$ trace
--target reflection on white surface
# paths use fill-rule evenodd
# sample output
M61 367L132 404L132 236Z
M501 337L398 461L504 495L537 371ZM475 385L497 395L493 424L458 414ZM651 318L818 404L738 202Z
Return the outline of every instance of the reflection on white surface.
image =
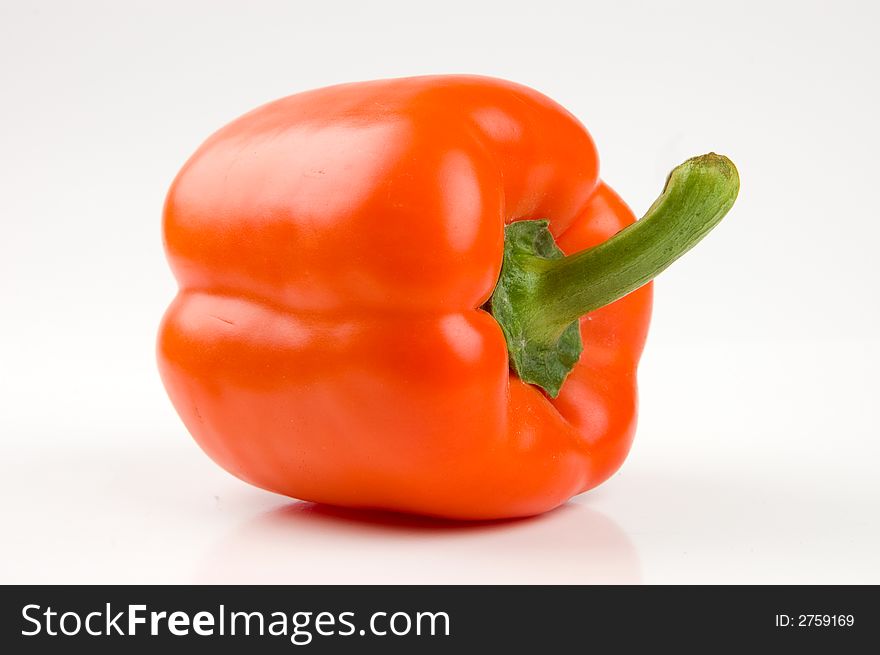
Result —
M496 583L637 583L641 581L639 558L629 538L615 522L591 508L573 503L540 517L513 521L470 523L449 522L377 512L354 511L307 503L292 503L244 522L209 551L197 575L197 582L212 583L302 584L309 583L435 583L439 584Z

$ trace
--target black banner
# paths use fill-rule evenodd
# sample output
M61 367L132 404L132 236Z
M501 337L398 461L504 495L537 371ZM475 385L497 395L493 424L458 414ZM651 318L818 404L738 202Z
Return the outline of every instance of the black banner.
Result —
M229 645L244 652L288 653L300 651L321 653L362 652L436 653L488 647L516 652L553 652L546 649L622 648L625 652L650 642L680 652L712 652L720 645L753 649L814 647L845 648L876 641L880 604L876 587L755 586L605 587L500 586L493 587L339 586L258 587L162 586L128 587L117 586L31 586L0 589L0 648L7 653L63 653L73 648L91 653L147 652L190 653Z

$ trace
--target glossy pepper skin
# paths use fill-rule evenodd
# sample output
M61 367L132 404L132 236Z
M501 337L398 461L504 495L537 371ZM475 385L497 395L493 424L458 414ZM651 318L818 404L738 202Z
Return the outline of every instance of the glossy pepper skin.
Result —
M650 283L579 320L584 352L555 399L510 371L504 335L495 319L481 308L492 293L501 269L505 223L526 219L547 219L558 244L567 255L600 243L635 220L630 210L598 176L597 150L585 128L565 109L532 89L501 80L468 76L437 76L347 84L294 95L255 109L212 135L187 162L169 190L164 213L164 245L181 290L163 318L157 347L161 376L176 409L201 447L226 470L257 486L300 499L343 506L376 508L458 519L492 519L540 514L603 482L618 469L630 449L636 422L636 372L652 309Z

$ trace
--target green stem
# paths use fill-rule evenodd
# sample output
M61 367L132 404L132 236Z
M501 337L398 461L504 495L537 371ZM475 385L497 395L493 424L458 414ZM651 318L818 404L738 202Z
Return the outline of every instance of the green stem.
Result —
M576 254L556 260L537 259L540 280L535 300L542 308L540 318L549 333L558 337L571 322L582 316L617 300L647 283L693 247L717 225L732 206L739 190L738 172L732 162L725 157L712 153L690 159L674 169L668 178L664 190L642 218L599 245Z
M672 171L661 194L641 220L625 228L603 243L570 256L564 256L550 234L547 221L535 220L515 222L506 228L504 257L501 274L489 304L490 310L504 332L512 366L521 379L542 387L552 396L557 395L566 376L577 361L583 348L577 323L579 317L615 301L650 281L704 237L732 207L739 191L739 178L735 165L725 157L712 153L687 160Z

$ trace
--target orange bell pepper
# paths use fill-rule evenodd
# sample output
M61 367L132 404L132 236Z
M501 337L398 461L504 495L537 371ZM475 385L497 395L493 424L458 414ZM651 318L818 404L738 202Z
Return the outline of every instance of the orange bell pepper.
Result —
M436 76L347 84L293 95L256 109L213 134L186 163L169 190L164 213L164 245L181 290L163 318L158 341L159 370L174 406L201 447L227 471L254 485L296 498L337 505L376 508L460 519L486 519L540 514L609 478L628 454L636 423L636 369L650 320L651 278L711 229L732 205L739 185L735 167L725 158L712 154L690 160L672 172L663 194L640 222L598 175L597 153L588 132L569 112L534 90L505 81L471 76Z

